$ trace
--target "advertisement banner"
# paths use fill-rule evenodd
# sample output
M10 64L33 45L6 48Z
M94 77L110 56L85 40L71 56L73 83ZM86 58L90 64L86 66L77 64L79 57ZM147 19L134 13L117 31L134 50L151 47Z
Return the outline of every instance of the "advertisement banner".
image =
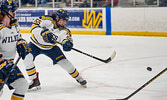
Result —
M19 10L16 12L16 16L21 27L31 27L32 24L35 19L41 16L45 15L45 10Z
M91 29L103 29L103 18L102 9L87 9L83 10L66 10L68 11L70 16L69 21L67 27L70 28L76 28ZM55 12L58 10L48 10L48 14L50 14L51 12Z

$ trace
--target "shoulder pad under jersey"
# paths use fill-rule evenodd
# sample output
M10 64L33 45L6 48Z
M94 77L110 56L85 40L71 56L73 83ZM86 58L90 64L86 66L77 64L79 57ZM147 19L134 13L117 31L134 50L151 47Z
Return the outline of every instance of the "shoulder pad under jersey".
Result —
M54 21L52 17L50 16L40 16L42 17L38 17L42 20L50 20L52 23Z
M65 27L58 30L63 30L67 32L67 35L68 33L71 37L71 33L70 29L69 29Z

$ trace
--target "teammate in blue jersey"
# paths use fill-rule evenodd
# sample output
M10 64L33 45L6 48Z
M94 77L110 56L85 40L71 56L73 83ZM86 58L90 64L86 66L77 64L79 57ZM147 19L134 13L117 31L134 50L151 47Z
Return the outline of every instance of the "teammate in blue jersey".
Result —
M28 88L28 83L25 79L22 72L20 70L17 65L14 69L13 67L14 63L13 62L14 59L17 51L19 55L20 56L24 59L27 54L29 53L30 49L29 47L28 49L28 45L26 42L21 36L21 34L19 30L19 24L18 24L16 19L15 18L17 6L12 0L1 0L0 3L0 86L3 86L5 80L9 73L11 73L9 78L6 83L6 84L10 90L13 89L14 89L13 93L11 97L11 100L24 100L24 97L26 92ZM3 88L0 92L1 95L3 90ZM3 59L2 57L3 54Z
M39 54L43 54L52 59L53 63L53 65L57 64L59 65L65 70L79 83L83 86L85 87L87 82L87 81L82 78L78 71L72 64L65 56L61 49L57 46L57 42L61 43L64 51L70 51L73 46L73 41L71 37L70 30L65 27L65 26L67 23L69 18L69 14L66 10L60 9L55 13L53 13L49 16L42 16L36 19L33 24L31 28L31 40L29 44L29 46L32 50L26 57L24 61L28 75L32 81L31 82L29 86L30 91L32 88L33 90L40 89L40 82L38 76L38 72L37 74L35 66L33 62L35 59Z

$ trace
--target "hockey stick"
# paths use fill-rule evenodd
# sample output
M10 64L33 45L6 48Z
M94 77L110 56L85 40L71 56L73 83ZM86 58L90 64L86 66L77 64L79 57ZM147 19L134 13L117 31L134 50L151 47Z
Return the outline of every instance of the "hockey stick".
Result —
M11 72L9 72L9 73L0 87L0 91L3 89L4 83L5 85L8 80L11 74ZM21 56L19 56L16 61L12 68L13 69L14 69L21 58Z
M106 59L105 60L94 56L87 53L83 52L82 51L75 48L70 48L73 50L80 53L95 59L105 63L108 63L113 60L116 55L116 51L113 51L112 55L108 58ZM59 44L62 45L62 43L56 41L56 39L54 39L54 42Z
M127 97L122 99L108 99L111 100L127 100L133 96L134 95L145 87L157 78L165 72L167 71L167 68L166 68L163 70L158 74L151 79L139 88Z
M105 63L108 63L113 60L113 59L116 55L116 52L114 50L111 56L107 59L105 60L94 56L86 53L74 48L71 48L71 49L80 53L88 56L95 59Z

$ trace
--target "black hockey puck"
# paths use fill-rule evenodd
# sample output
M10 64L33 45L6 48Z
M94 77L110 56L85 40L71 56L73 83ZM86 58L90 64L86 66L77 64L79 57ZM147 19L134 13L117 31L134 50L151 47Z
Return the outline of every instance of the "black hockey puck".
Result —
M148 71L152 71L152 68L151 67L147 67L147 68Z

